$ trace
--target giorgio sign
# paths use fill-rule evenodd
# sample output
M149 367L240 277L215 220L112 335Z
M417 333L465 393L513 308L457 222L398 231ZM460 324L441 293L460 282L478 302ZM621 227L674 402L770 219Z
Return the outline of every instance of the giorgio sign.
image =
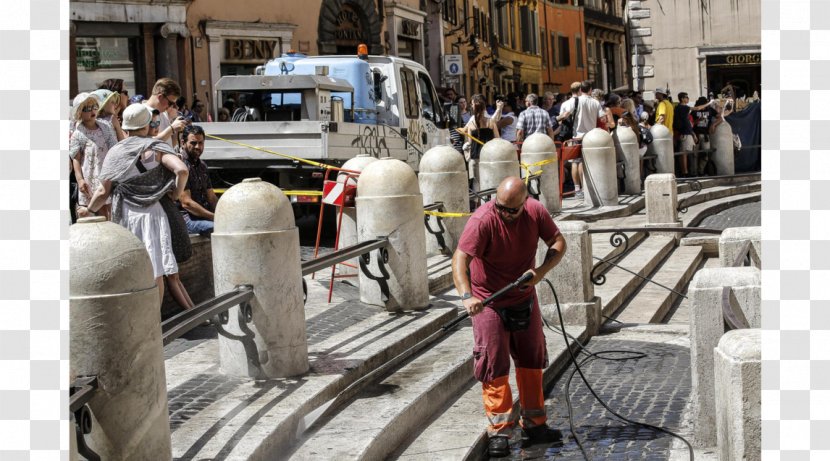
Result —
M739 54L717 55L711 55L707 56L707 65L712 66L750 66L761 65L761 53L737 53Z

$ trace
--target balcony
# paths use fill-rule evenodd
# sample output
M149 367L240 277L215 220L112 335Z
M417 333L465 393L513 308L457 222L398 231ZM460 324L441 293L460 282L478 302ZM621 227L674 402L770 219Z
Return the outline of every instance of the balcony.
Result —
M623 20L621 16L611 15L599 10L595 10L588 6L584 6L584 17L587 22L598 23L609 26L615 29L623 30L624 26Z

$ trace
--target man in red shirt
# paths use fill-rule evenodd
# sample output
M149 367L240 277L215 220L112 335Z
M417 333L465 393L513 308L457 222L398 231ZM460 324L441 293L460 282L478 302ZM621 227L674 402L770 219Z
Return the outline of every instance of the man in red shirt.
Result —
M513 401L508 380L511 355L515 360L516 379L521 407L521 424L526 442L553 442L561 439L561 432L547 426L541 373L548 362L540 310L533 287L560 261L566 249L566 242L543 205L528 196L527 188L519 177L507 177L498 187L495 199L478 208L466 225L453 258L453 280L473 323L474 345L474 376L481 382L485 409L488 418L489 452L491 457L507 456L509 452L508 439L512 429L511 412ZM506 293L486 308L480 301L529 272L534 275L527 284ZM549 249L543 263L536 268L536 253L539 239L543 240ZM509 318L529 314L529 318L523 329L512 329Z

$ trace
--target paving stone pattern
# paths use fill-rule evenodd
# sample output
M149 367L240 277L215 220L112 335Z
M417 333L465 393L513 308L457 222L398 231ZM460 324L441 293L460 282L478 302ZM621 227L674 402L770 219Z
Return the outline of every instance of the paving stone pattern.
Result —
M630 419L662 427L675 432L680 430L683 409L688 400L690 392L689 348L660 343L613 339L614 335L593 338L587 346L592 352L607 350L626 350L646 352L648 356L642 359L621 361L593 360L583 366L583 372L595 391L614 410ZM577 374L572 381L570 390L576 430L584 447L593 460L668 460L673 438L667 434L621 421L608 412L594 399ZM554 446L536 445L523 449L513 443L510 460L533 459L584 460L569 428L564 390L568 377L573 369L572 364L557 381L554 387L547 395L546 402L549 424L563 432L563 443Z
M698 227L724 229L732 227L749 227L761 225L761 202L752 202L729 208L719 213L704 218ZM699 235L694 233L689 236Z
M176 430L188 420L195 415L234 390L246 380L238 377L218 374L199 374L168 392L168 406L171 432Z

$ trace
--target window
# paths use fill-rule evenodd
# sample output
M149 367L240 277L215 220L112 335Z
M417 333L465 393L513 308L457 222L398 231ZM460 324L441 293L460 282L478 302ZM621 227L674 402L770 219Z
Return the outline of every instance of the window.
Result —
M423 73L418 74L421 98L423 107L422 108L424 118L430 120L434 123L439 124L443 118L443 111L440 106L440 102L432 86L431 81L429 76Z
M533 52L533 41L532 37L533 33L532 22L528 6L522 6L519 13L520 19L521 41L521 50L524 52L529 53Z
M473 10L473 22L474 20L473 29L473 34L476 36L480 36L479 8L474 7Z
M124 80L124 88L133 93L140 82L137 77L137 72L141 70L139 47L141 39L134 37L77 37L75 42L76 68L79 91L91 91L97 88L101 82L107 79L115 78Z
M406 68L401 68L401 78L404 104L406 117L410 119L416 119L419 117L416 84L414 75L412 71Z
M570 56L569 41L569 37L563 36L558 36L559 52L559 67L566 67L570 66Z
M442 15L443 19L453 25L457 25L457 11L456 0L444 0L442 4Z
M546 31L543 29L540 30L541 42L541 57L542 67L545 68L547 67L547 48L546 44L547 40Z
M577 68L584 68L583 53L582 42L582 38L577 35L575 39L576 55L576 64Z
M557 54L556 48L557 44L557 36L555 32L550 32L550 53L551 57L550 61L552 67L558 67Z

